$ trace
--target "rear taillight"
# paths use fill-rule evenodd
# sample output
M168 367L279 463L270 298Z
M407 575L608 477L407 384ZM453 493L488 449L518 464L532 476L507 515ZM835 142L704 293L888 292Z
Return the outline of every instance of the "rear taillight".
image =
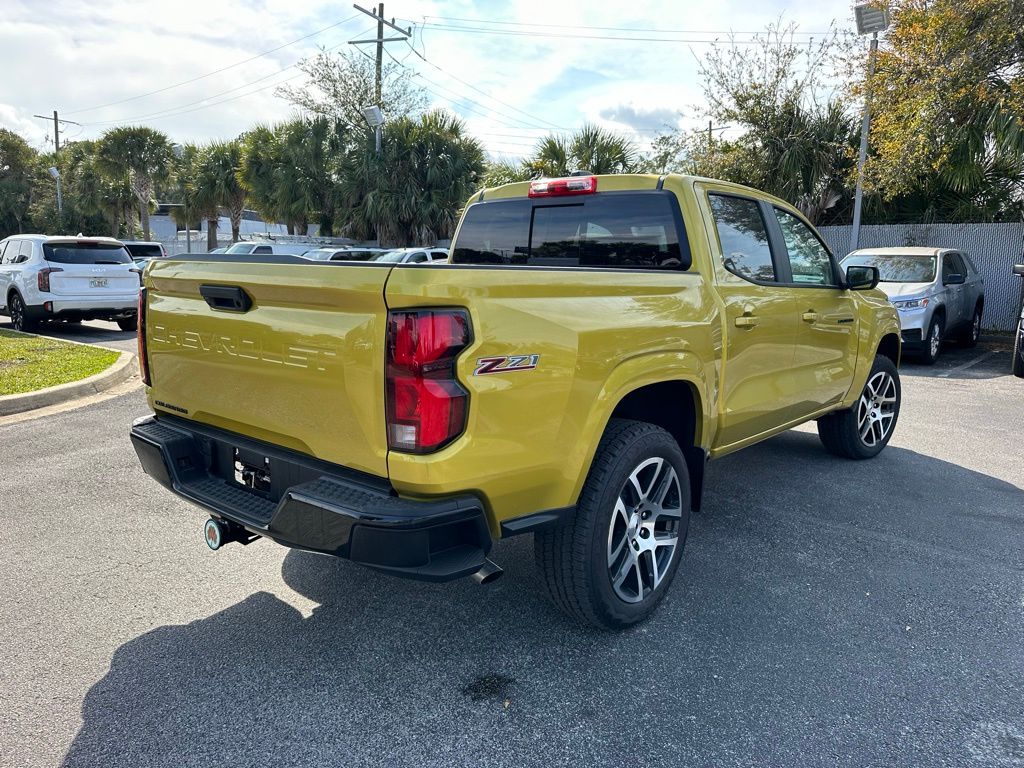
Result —
M129 271L136 274L138 278L140 286L143 284L143 270L138 268L130 268Z
M137 315L137 347L140 376L144 385L150 386L151 382L148 361L148 353L146 337L146 312L147 292L147 288L141 288L139 292Z
M427 453L440 449L462 434L466 422L468 394L458 381L456 369L457 356L472 341L468 314L464 310L448 309L390 311L388 318L386 364L386 412L389 449L412 453Z
M531 182L528 194L529 198L557 196L566 196L597 193L597 176L580 176L564 178L539 180Z
M39 291L44 292L51 292L50 280L50 276L52 273L63 272L63 268L56 268L48 267L39 270L37 274L37 286Z

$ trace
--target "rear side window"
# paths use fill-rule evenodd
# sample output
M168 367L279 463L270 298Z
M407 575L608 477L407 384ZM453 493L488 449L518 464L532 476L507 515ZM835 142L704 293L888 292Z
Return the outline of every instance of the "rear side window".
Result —
M548 198L541 201L526 199L501 200L474 204L467 211L452 250L452 263L643 269L686 270L690 265L690 253L676 205L670 192L632 192L628 193L608 193L570 198L563 202Z
M772 259L768 232L758 202L752 199L714 194L709 194L709 201L714 215L724 266L731 272L747 280L763 282L771 282L777 279Z
M127 250L122 246L113 246L102 243L83 243L51 244L47 243L43 245L44 257L48 261L54 263L77 264L132 264L133 262Z

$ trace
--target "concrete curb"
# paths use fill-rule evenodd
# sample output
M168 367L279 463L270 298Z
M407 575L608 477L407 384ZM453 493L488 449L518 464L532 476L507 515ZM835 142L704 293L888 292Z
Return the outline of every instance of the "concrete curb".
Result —
M100 393L129 379L135 374L135 354L120 350L119 358L107 369L82 380L59 385L32 392L0 396L0 416L6 416L53 405Z

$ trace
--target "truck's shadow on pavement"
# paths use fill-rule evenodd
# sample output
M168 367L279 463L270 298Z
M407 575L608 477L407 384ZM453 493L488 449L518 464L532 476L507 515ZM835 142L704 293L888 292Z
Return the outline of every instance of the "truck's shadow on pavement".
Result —
M980 753L1000 762L1024 754L1024 655L1020 642L1024 491L1002 481L902 449L890 448L873 462L842 462L824 454L811 434L791 433L711 465L706 509L694 518L684 566L667 600L649 624L617 635L576 628L549 608L535 590L529 538L502 542L493 557L508 569L504 579L485 589L467 581L435 586L392 579L345 563L298 552L287 555L282 575L289 586L319 605L308 618L272 593L260 592L213 616L182 626L164 626L122 645L83 703L84 723L64 761L64 766L324 765L659 765L964 764Z

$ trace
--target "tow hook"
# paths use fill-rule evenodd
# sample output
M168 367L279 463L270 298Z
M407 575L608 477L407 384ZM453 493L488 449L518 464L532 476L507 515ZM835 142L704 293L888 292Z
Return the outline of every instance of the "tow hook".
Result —
M489 584L499 579L503 574L503 569L489 559L485 559L483 566L471 576L478 584L483 585Z
M206 522L204 528L204 536L207 546L212 550L216 551L229 542L236 541L244 545L251 543L260 537L245 530L242 526L220 519L211 517Z

